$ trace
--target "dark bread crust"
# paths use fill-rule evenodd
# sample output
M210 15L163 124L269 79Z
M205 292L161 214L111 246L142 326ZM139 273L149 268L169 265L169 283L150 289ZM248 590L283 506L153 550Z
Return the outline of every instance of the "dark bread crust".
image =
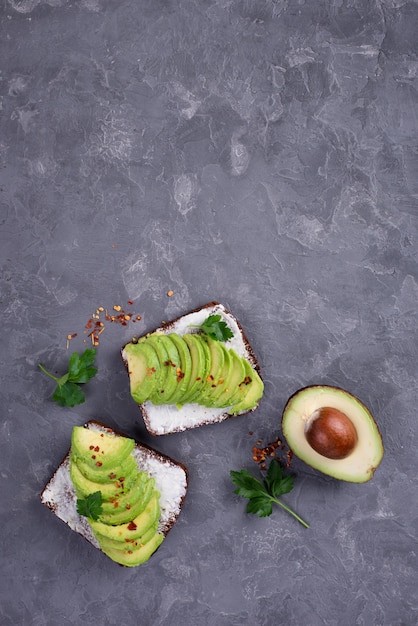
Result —
M70 461L70 449L40 494L41 503L46 506L71 528L95 547L100 550L86 518L79 516L76 512L76 494L69 475ZM165 511L164 520L160 518L159 531L166 536L174 525L177 520L182 509L187 492L189 476L187 467L182 463L174 460L170 457L159 452L147 445L136 441L135 448L144 458L155 461L165 467L181 470L184 482L184 492L172 510ZM83 425L87 428L93 428L120 436L129 436L107 426L98 420L91 420ZM139 469L145 469L139 465Z
M240 338L245 350L245 356L262 380L259 364L256 356L240 323L230 310L220 303L216 301L212 301L200 307L198 307L168 322L164 322L160 327L148 332L142 336L146 336L155 332L162 332L166 333L174 331L178 323L187 316L200 313L202 311L216 309L223 314L226 318L230 318L236 325L238 329ZM180 422L172 426L163 432L158 431L155 426L155 418L153 419L150 414L150 410L157 413L162 407L149 406L149 402L139 405L143 417L144 423L149 433L155 436L177 432L182 432L197 427L221 422L227 419L240 416L254 411L257 407L243 411L237 415L232 415L226 411L219 410L215 417L206 418L203 406L201 409L201 418L193 425L186 426ZM126 360L123 355L125 345L121 350L121 358L128 373L128 365Z

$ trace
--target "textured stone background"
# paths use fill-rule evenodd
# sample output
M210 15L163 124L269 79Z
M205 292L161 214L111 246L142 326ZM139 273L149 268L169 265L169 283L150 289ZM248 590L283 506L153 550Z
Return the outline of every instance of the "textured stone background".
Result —
M417 460L418 144L418 2L402 0L2 0L0 12L0 229L2 349L1 370L2 403L0 448L1 528L0 626L126 625L157 626L273 626L414 626L418 621L417 562L418 506ZM96 417L186 463L190 473L189 495L177 525L149 563L134 571L117 567L77 536L40 504L39 494L68 448L71 428ZM223 302L240 320L259 359L267 390L258 411L245 417L172 436L150 438L132 400L118 350L128 338L213 299ZM250 449L260 438L266 444L280 434L280 415L288 397L301 386L324 383L339 385L360 397L375 414L387 451L372 482L358 486L329 479L295 459L296 484L286 501L312 524L308 531L279 509L266 519L245 515L245 501L234 496L228 470L243 467L256 472ZM98 306L111 308L116 303L143 316L136 326L107 325L98 350L99 375L88 385L88 401L78 409L64 410L50 401L52 383L37 370L38 361L60 372L67 362L66 333L78 333L70 348L83 350L83 326Z

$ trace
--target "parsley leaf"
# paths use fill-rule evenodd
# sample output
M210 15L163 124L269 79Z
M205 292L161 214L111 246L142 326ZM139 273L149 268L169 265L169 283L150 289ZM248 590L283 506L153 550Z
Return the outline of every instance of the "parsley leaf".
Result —
M98 491L88 495L85 499L77 499L77 503L76 505L78 514L92 519L97 521L102 511L102 495L100 491Z
M59 378L53 375L41 364L38 365L44 373L55 381L57 385L52 398L59 406L66 407L74 407L85 402L85 395L79 385L87 382L96 374L97 370L94 366L96 352L95 348L88 348L80 355L75 351L70 358L68 372Z
M227 322L221 321L221 315L217 314L215 315L210 315L200 327L203 331L206 334L215 340L224 342L233 337L233 333L226 323Z
M294 476L283 476L283 470L278 460L273 459L270 464L268 470L265 480L261 481L252 475L245 469L238 471L231 471L230 476L233 482L237 487L234 493L249 500L247 504L246 512L256 514L260 517L271 516L274 502L283 508L307 528L309 528L308 524L278 498L278 496L288 493L293 489Z

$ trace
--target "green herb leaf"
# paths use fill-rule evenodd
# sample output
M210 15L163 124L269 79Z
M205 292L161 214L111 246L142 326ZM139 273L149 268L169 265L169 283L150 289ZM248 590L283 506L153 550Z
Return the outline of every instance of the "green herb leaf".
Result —
M96 350L93 348L88 348L80 355L75 351L70 358L68 372L61 377L57 377L48 372L42 364L39 364L40 369L48 376L55 381L57 385L52 398L59 406L66 407L73 407L85 402L85 395L79 385L87 382L98 372L94 365Z
M97 369L93 367L96 354L96 350L93 348L89 348L84 351L81 356L76 351L71 355L69 365L69 381L77 383L86 383L97 373Z
M77 405L81 404L85 402L85 394L77 384L71 382L67 382L61 386L57 386L52 398L59 406L64 407L73 407Z
M102 504L103 501L101 492L97 491L88 495L85 499L77 499L77 503L76 505L78 514L92 519L97 521L103 509Z
M224 342L233 337L233 333L226 323L227 322L222 321L221 315L217 314L218 315L210 315L200 327L208 336L215 340Z
M248 513L256 514L260 517L264 517L272 515L273 506L272 508L272 502L263 496L257 496L259 497L254 497L249 500L247 504L246 511Z
M230 475L233 482L237 487L234 493L249 500L247 504L246 512L256 514L260 517L265 517L271 515L273 509L272 504L275 503L283 508L307 528L309 528L308 524L277 497L293 490L294 476L283 476L283 470L279 462L275 458L270 463L265 480L262 481L253 476L245 469L238 471L231 470Z

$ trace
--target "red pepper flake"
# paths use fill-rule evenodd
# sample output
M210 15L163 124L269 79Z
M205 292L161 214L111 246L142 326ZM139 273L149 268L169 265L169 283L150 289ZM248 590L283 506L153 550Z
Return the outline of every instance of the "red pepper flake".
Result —
M133 531L137 529L137 526L135 522L133 521L132 521L128 524L127 528L128 530Z
M261 470L266 470L268 466L266 466L268 457L277 457L277 451L285 448L282 443L282 441L277 438L276 441L270 443L265 446L261 446L261 439L256 443L259 445L253 445L252 450L253 460L259 465ZM286 467L289 468L292 458L292 452L288 449L286 453Z
M92 457L91 457L93 460L96 459L96 455L92 455Z
M92 446L91 444L89 447L90 450L93 450L94 448L93 444Z
M100 450L99 446L97 446L93 449L97 452L101 451Z
M119 504L116 500L113 504L114 508L118 508Z
M125 508L128 510L132 509L131 508L131 505L128 503Z
M128 305L133 305L133 301L129 300L127 302Z
M116 479L116 474L112 472L112 474L111 472L108 476L110 477L108 478L112 480Z
M101 467L103 465L102 462L98 461L97 463L96 461L96 466Z

